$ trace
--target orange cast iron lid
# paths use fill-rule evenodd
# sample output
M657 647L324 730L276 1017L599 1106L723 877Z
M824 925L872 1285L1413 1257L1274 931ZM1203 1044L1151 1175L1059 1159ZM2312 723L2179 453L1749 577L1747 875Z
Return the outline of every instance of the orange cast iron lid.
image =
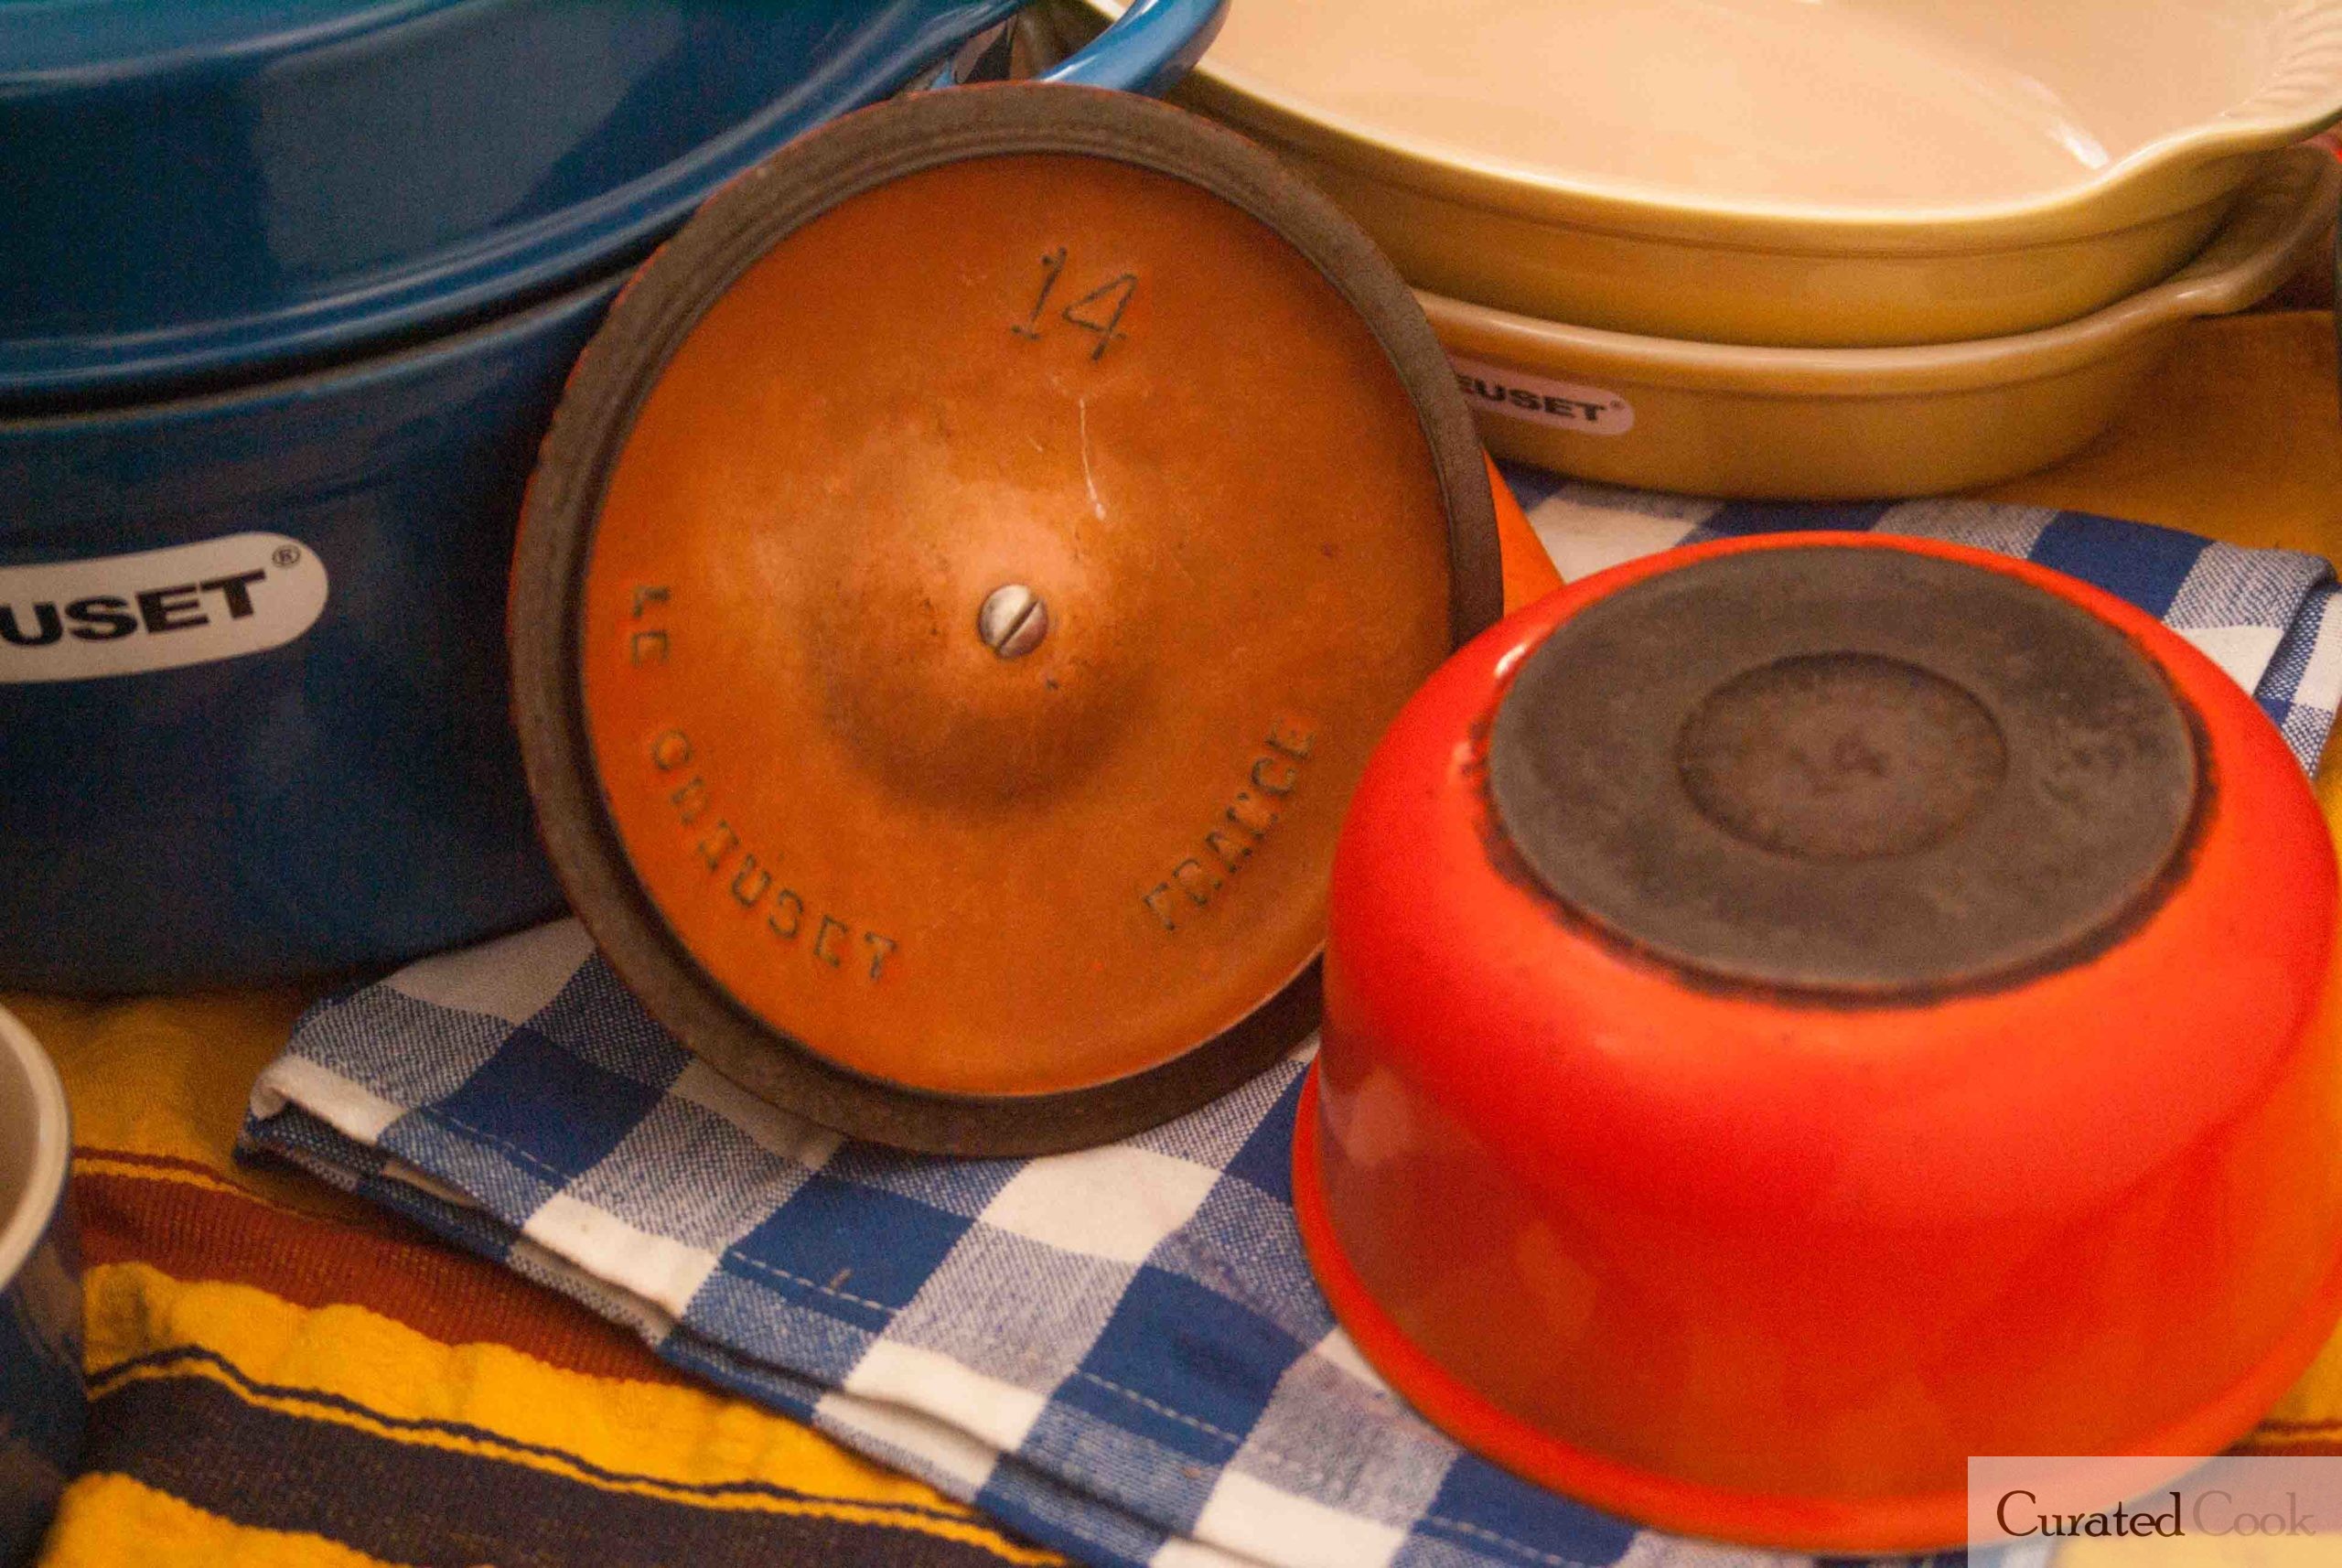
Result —
M1472 642L1408 703L1360 781L1335 865L1323 1034L1295 1141L1295 1208L1314 1268L1361 1351L1424 1413L1466 1444L1534 1479L1660 1528L1771 1547L1865 1552L1944 1547L1968 1539L1968 1455L2213 1455L2242 1434L2312 1360L2342 1311L2342 1035L2334 984L2337 875L2332 845L2298 764L2248 694L2175 632L2099 590L2036 566L1933 542L1784 535L1675 551L1571 584Z
M687 1044L752 1090L850 1133L938 1152L1026 1153L1098 1143L1187 1110L1256 1071L1314 1028L1327 869L1341 812L1377 735L1449 649L1495 618L1500 586L1488 474L1448 369L1404 285L1353 226L1247 144L1182 112L1122 94L1015 85L908 98L854 115L795 145L713 201L632 285L577 370L532 484L516 559L511 647L524 749L548 843L579 912L622 976Z

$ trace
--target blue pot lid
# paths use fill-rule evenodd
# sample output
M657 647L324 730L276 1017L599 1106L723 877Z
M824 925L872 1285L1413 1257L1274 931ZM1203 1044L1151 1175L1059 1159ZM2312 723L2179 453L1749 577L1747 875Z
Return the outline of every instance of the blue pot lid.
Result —
M962 39L1014 12L1017 0L0 0L0 172L10 190L10 220L0 228L0 404L22 408L119 401L191 385L242 381L448 326L548 294L644 252L717 187L810 126L894 91Z
M5 78L19 82L73 77L89 85L227 53L275 54L358 34L467 0L382 0L362 5L342 0L230 0L214 4L142 4L135 0L0 0L0 39L5 39Z

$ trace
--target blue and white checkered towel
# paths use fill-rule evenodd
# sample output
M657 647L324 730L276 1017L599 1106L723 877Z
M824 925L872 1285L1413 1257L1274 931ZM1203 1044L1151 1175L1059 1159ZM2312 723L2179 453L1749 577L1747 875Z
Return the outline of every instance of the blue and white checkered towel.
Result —
M1033 1540L1096 1563L1353 1568L1717 1568L1806 1561L1668 1540L1527 1485L1458 1450L1389 1393L1336 1326L1305 1267L1290 1213L1287 1160L1302 1056L1181 1122L1099 1150L1038 1160L951 1162L848 1143L748 1097L693 1059L641 1011L570 921L414 967L314 1008L255 1089L244 1147L302 1165L637 1328L665 1358L964 1498ZM1875 528L1954 539L2059 566L2162 615L2249 688L2313 767L2342 689L2342 634L2326 564L2301 553L2248 551L2096 517L1954 501L1861 509L1723 507L1569 484L1515 475L1535 526L1568 576L1689 540L1784 527Z

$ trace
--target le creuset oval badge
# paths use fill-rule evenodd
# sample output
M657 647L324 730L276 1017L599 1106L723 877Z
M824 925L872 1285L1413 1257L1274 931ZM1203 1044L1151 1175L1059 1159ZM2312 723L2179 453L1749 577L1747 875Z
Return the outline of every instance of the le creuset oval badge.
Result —
M1559 381L1451 352L1449 356L1459 386L1477 413L1500 411L1504 416L1596 435L1621 435L1634 427L1635 412L1628 399L1607 389Z
M283 646L303 635L320 617L328 596L328 572L314 550L285 535L255 532L234 534L180 546L86 559L0 568L0 684L62 682L158 671L231 659Z

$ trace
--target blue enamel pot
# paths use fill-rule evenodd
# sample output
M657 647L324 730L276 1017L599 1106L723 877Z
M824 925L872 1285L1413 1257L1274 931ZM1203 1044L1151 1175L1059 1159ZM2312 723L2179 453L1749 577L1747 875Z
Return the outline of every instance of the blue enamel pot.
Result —
M0 422L0 870L16 892L0 905L0 984L83 993L244 983L414 955L548 914L558 899L537 850L504 711L506 684L497 639L511 529L535 446L567 371L618 288L614 278L489 326L348 366L226 393L91 413Z
M81 1451L85 1413L82 1371L82 1307L74 1227L67 1198L70 1138L67 1101L58 1073L31 1036L14 1016L0 1010L0 1566L31 1562Z
M600 274L639 255L720 185L808 127L894 91L971 36L1013 13L1021 0L24 0L0 5L0 406L48 407L209 384L340 357L398 334L411 337ZM1082 81L1128 87L1182 65L1219 7L1177 0L1080 67Z
M539 849L510 724L502 631L507 570L521 493L569 367L622 284L623 269L466 328L287 377L129 405L0 418L0 985L91 993L235 984L392 963L550 916L561 901ZM1153 86L1177 75L1216 26L1223 0L1156 0L1051 75L1096 86Z

